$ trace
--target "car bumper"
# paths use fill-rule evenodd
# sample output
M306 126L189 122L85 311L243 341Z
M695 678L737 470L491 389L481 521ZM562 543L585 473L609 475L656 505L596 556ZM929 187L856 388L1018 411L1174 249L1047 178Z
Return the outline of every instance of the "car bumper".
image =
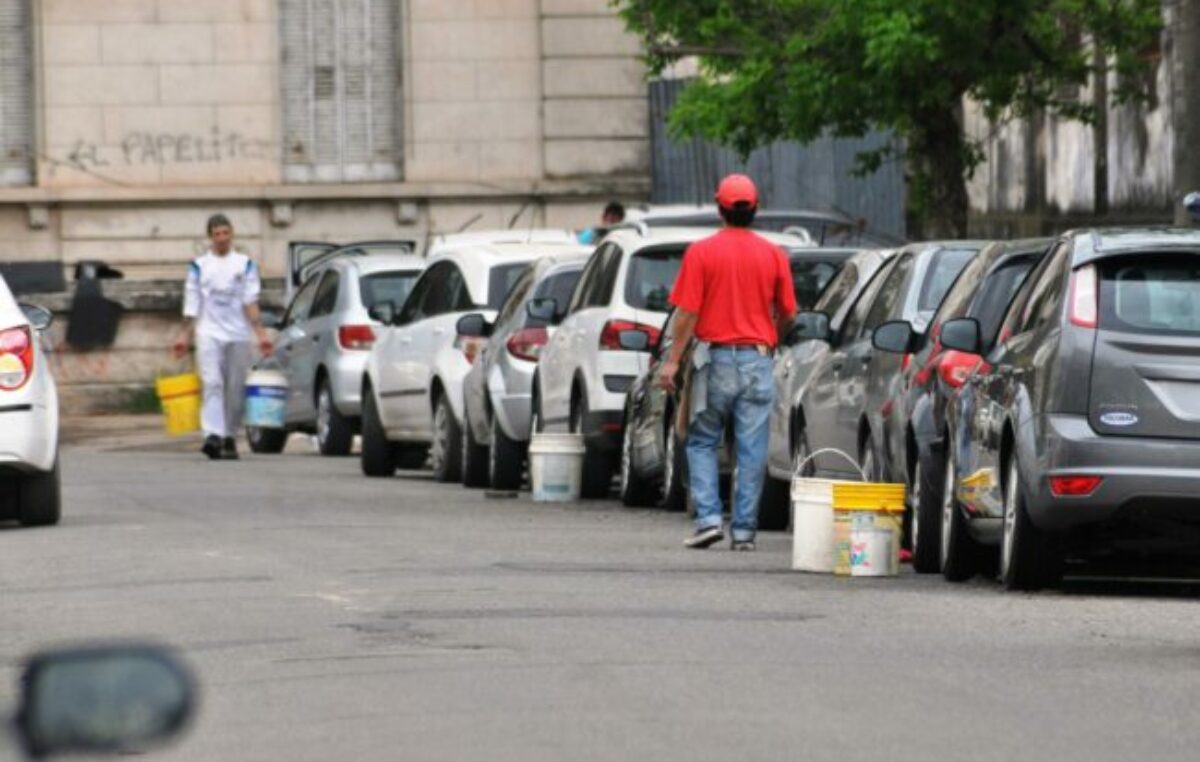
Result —
M494 366L488 380L488 391L492 401L493 411L499 425L509 439L520 442L526 441L530 438L532 411L532 385L536 364L519 360L510 360L503 366Z
M49 470L53 468L57 442L57 425L50 410L43 406L37 406L27 403L0 401L0 472L28 473Z
M340 351L327 365L335 407L343 416L356 417L361 416L361 387L369 353L364 351L350 351Z
M1046 450L1038 461L1046 465L1026 480L1027 509L1033 523L1044 530L1059 531L1139 517L1200 524L1200 441L1104 436L1096 434L1083 416L1047 416L1045 428ZM1104 478L1098 488L1088 497L1055 497L1049 490L1049 478L1062 475L1094 475Z

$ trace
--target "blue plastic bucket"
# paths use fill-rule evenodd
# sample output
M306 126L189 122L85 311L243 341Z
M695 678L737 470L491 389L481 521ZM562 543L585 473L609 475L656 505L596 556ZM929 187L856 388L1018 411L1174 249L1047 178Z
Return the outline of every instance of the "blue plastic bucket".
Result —
M255 370L247 378L244 423L249 427L268 429L285 429L288 392L288 379L282 372L270 370Z

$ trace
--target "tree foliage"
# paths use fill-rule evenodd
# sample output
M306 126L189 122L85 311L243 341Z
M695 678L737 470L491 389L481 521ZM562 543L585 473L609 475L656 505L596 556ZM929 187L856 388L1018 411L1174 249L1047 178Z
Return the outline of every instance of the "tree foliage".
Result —
M982 158L981 147L966 136L961 125L964 96L977 102L996 121L1037 111L1085 121L1095 117L1095 104L1080 97L1099 63L1116 74L1111 96L1117 102L1143 97L1154 62L1152 52L1162 25L1160 0L612 0L630 28L643 37L651 70L658 72L683 57L698 56L702 74L685 89L671 115L672 128L678 135L702 135L745 153L781 138L807 142L826 134L857 137L877 127L898 135L912 178L910 201L928 211L938 233L963 233L966 221L965 181ZM878 167L885 152L859 156L865 172Z

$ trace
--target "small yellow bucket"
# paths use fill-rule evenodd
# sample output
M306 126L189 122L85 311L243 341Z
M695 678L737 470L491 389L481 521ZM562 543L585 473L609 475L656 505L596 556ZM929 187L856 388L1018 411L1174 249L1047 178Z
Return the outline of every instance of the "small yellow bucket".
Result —
M834 573L843 576L896 576L899 571L899 555L905 506L905 484L839 482L833 485L834 531L835 556Z
M156 379L156 393L161 404L164 415L164 422L167 433L173 436L181 436L200 430L201 379L194 372L171 376L161 376Z

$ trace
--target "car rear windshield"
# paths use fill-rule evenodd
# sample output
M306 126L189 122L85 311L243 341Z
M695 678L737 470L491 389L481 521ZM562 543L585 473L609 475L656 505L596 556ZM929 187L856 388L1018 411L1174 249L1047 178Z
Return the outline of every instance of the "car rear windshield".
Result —
M790 266L796 302L800 310L810 309L816 304L825 288L840 270L845 258L834 260L825 260L809 259L803 260L791 259Z
M918 311L928 317L937 310L946 294L968 262L979 252L975 249L942 249L934 253L926 272L919 299Z
M490 272L488 288L487 307L493 310L498 310L503 304L512 288L529 267L529 263L519 263L494 266Z
M1200 256L1188 254L1145 254L1105 261L1100 264L1100 328L1129 332L1182 335L1200 335Z
M632 308L665 313L670 310L669 298L682 263L684 247L651 250L635 254L631 259L626 279L626 301Z
M379 304L390 302L398 309L404 304L416 280L421 272L417 270L372 273L360 279L360 292L363 305L368 310Z

